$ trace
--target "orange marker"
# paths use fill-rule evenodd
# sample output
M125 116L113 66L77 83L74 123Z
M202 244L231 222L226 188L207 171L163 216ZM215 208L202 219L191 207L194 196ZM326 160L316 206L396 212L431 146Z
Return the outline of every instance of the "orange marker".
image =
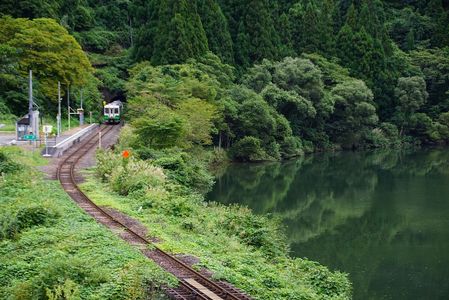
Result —
M125 158L129 158L130 154L131 153L127 150L124 150L122 153L122 157Z

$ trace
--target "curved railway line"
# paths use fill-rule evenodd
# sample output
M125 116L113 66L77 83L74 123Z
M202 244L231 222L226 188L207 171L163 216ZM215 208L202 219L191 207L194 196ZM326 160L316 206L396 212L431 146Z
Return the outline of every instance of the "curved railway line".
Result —
M165 288L167 294L171 299L188 300L200 299L207 300L248 300L252 299L240 290L225 282L221 281L217 282L202 274L172 255L160 249L144 236L138 233L103 208L97 205L89 199L87 195L81 191L77 184L75 168L80 160L99 143L98 131L102 131L104 137L111 131L114 126L106 126L102 125L98 130L87 137L86 141L75 147L66 154L62 159L57 170L57 178L60 182L63 188L80 207L99 222L118 234L129 243L139 248L148 258L152 259L163 268L173 274L179 279L180 285L176 288ZM151 245L150 249L147 245Z

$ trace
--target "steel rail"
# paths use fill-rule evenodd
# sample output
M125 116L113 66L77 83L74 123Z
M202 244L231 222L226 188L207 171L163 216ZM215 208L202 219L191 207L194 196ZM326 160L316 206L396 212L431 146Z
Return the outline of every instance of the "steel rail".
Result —
M99 212L110 220L117 224L123 229L142 242L146 245L151 245L153 248L170 262L178 265L193 276L190 276L198 281L213 292L218 294L226 300L251 300L248 296L239 291L236 290L232 293L217 284L177 258L164 251L158 247L152 242L145 237L136 232L119 220L118 220L104 209L93 202L79 187L76 182L75 173L75 166L83 156L95 146L98 139L96 132L86 141L79 146L78 149L84 149L81 151L75 151L72 153L59 164L57 171L57 177L64 189L64 181L61 176L63 165L70 166L69 177L65 184L72 185L78 195L86 202L94 207ZM206 300L211 299L190 285L182 278L180 278L180 284L194 295ZM104 133L104 136L112 130L113 126L107 126L108 128ZM238 298L235 293L240 294ZM73 158L76 158L72 161L68 161Z

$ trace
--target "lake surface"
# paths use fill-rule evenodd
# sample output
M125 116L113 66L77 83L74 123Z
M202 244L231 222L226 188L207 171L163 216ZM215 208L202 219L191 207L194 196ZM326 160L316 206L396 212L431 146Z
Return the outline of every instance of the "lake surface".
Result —
M253 164L233 164L218 172L216 185L207 196L208 200L226 203L239 203L252 208L255 213L262 214L270 213L281 218L286 227L286 232L293 256L304 257L317 261L333 270L338 270L349 273L354 289L354 299L449 299L449 149L431 150L397 151L321 154L283 163Z

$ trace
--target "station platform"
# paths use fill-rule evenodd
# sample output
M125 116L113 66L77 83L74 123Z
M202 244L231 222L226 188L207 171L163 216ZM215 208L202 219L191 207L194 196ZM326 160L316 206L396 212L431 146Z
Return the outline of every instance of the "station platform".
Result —
M49 156L54 157L58 157L62 155L67 149L83 140L84 137L88 135L100 125L97 124L85 125L73 128L69 131L65 131L58 137L51 137L47 139L47 145L48 149L45 148L45 142L43 137L41 140L35 142L27 141L17 141L15 132L4 132L0 131L0 146L16 145L30 150L35 149L43 146L42 154L48 153Z
M75 128L72 130L64 132L61 136L53 138L47 140L47 148L43 140L40 144L45 146L42 151L42 155L47 154L52 157L59 157L63 155L65 151L74 145L80 142L93 131L98 128L99 124L93 124L89 125L86 125Z

